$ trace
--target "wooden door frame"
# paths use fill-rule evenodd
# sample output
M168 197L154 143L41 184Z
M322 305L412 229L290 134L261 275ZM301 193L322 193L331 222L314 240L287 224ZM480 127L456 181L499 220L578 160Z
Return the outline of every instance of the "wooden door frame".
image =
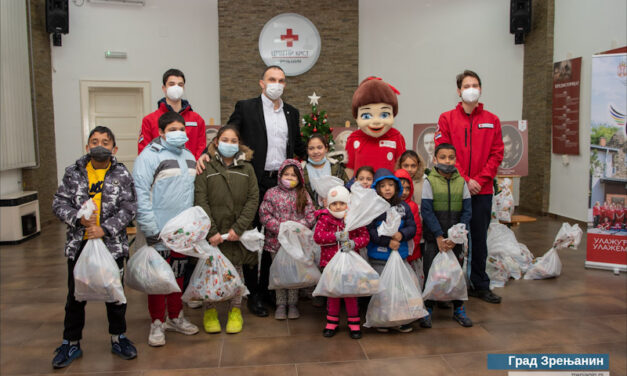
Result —
M140 89L142 94L143 112L142 117L149 113L151 108L150 101L151 86L149 81L121 81L87 80L79 80L80 88L81 118L83 142L86 146L90 130L89 119L89 93L91 89L109 88L120 89Z

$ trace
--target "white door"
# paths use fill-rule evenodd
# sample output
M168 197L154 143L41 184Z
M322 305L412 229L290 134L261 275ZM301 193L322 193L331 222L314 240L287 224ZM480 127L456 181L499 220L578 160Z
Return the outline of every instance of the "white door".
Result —
M111 87L89 87L88 123L90 131L97 126L105 126L111 129L115 136L116 142L118 149L116 156L118 161L124 163L128 170L132 173L134 161L137 156L137 142L141 127L141 122L144 115L144 101L142 88L133 87L129 88Z

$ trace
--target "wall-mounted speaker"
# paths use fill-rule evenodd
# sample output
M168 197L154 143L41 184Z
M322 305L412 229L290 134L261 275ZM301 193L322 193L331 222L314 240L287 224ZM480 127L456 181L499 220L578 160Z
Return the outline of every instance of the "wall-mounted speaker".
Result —
M515 34L515 44L524 44L524 35L529 33L531 30L531 0L511 0L510 5L510 33Z
M69 9L68 0L46 0L46 32L53 34L53 46L61 46L61 34L65 34L69 33Z

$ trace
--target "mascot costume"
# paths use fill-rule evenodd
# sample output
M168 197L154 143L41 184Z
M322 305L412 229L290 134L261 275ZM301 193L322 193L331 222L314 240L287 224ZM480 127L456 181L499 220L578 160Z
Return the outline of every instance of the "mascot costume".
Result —
M402 153L406 151L405 141L401 133L393 128L394 118L397 114L398 110L397 94L401 94L395 88L377 77L369 77L360 83L353 96L352 103L352 112L359 129L351 134L347 140L346 149L348 157L347 167L349 176L352 176L355 171L362 166L367 165L375 169L384 168L394 171L396 162Z

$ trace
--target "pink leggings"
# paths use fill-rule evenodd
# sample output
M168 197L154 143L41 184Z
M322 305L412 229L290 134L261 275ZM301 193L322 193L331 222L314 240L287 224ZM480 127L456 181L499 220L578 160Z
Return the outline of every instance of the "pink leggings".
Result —
M346 297L348 298L343 298L348 318L348 325L351 330L359 330L360 321L357 298L355 297ZM341 303L342 298L329 298L327 300L327 328L334 330L338 326Z

